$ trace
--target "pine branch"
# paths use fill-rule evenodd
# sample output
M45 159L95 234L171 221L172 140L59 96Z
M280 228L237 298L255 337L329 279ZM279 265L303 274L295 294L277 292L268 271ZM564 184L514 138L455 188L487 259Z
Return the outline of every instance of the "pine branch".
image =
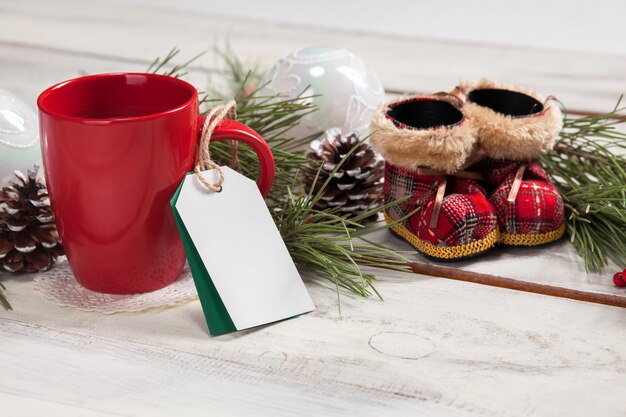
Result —
M610 260L620 267L626 267L626 159L623 154L626 149L626 133L618 131L618 127L625 128L626 124L616 118L626 107L620 107L623 98L621 96L614 109L609 113L579 118L565 118L564 127L553 151L542 158L552 179L557 185L563 197L567 213L567 231L571 241L583 259L587 270L591 272L601 272Z
M298 186L301 173L310 168L308 159L300 152L292 151L302 143L289 136L288 131L315 108L305 104L307 96L286 100L278 96L263 97L259 93L262 74L257 66L247 71L248 66L235 55L228 45L225 49L216 48L215 53L223 62L226 88L221 90L212 85L202 97L202 102L208 105L236 97L238 101L238 119L260 133L272 148L276 162L276 180L267 202L276 223L294 260L299 267L312 270L316 275L330 280L338 290L342 288L362 296L379 295L372 285L376 275L362 272L362 266L407 271L406 260L402 255L367 240L367 235L389 225L367 228L332 209L319 211L313 209L316 196L304 194ZM622 124L613 117L624 111L620 106L621 99L612 111L603 115L574 118L567 118L554 150L542 159L563 197L567 211L567 231L573 244L583 259L588 271L600 272L610 260L622 267L626 265L626 161L623 155L614 153L626 151L626 135L616 128ZM259 172L256 155L247 147L241 145L238 149L243 174L255 179ZM226 142L217 142L211 145L212 156L223 163L230 162L230 148ZM174 48L163 60L157 59L150 68L154 71L163 71L180 52ZM185 64L172 67L168 72L177 76L184 73ZM382 207L365 212L364 217L382 212Z
M218 68L210 73L214 75L221 75L220 79L225 82L225 86L221 88L214 82L209 82L208 93L209 95L225 100L233 98L240 104L241 100L248 97L260 89L264 74L257 62L245 62L238 57L233 51L230 44L227 40L223 47L214 47L213 51L218 60Z
M312 96L305 96L303 91L296 99L286 99L280 96L261 96L259 92L262 86L250 80L262 80L262 74L257 70L245 72L245 66L228 50L219 56L226 58L231 88L230 93L238 98L238 119L260 133L272 148L276 164L276 176L274 185L267 200L270 210L294 261L300 268L312 271L316 276L330 280L337 289L342 288L360 296L380 295L372 284L376 278L374 274L362 272L361 267L380 268L408 271L407 261L402 255L366 240L366 235L379 229L366 228L347 215L339 215L336 210L316 211L313 207L328 185L324 184L315 196L302 193L300 188L293 185L301 178L301 172L311 169L309 159L301 152L291 151L301 143L286 133L301 121L303 117L316 109L310 104ZM258 177L258 164L256 156L250 149L239 147L239 157L243 173L253 178ZM211 155L225 163L229 161L230 149L225 142L211 144ZM361 215L365 218L382 212L383 208L379 207L365 212ZM313 139L314 135L302 140L307 142ZM217 94L226 99L228 93ZM236 82L241 82L238 88L233 88ZM361 141L350 152L354 153ZM341 167L341 162L335 169Z
M286 99L280 96L264 96L259 93L263 76L258 67L248 70L246 65L228 48L215 50L217 55L223 62L225 67L226 88L222 91L212 86L208 89L213 98L204 97L205 102L211 104L237 97L237 114L238 120L254 129L265 139L272 149L276 165L275 182L266 201L278 228L294 261L300 269L310 270L318 277L330 280L338 290L343 289L361 296L375 295L382 298L373 285L376 276L361 269L366 268L381 268L410 272L410 267L403 255L368 240L367 235L389 226L385 224L378 227L365 227L357 222L361 219L338 214L337 209L313 210L315 203L323 193L328 183L324 184L315 195L304 193L299 185L302 172L311 169L309 159L301 152L293 151L303 142L312 140L315 135L298 141L288 134L289 130L299 123L303 117L316 109L310 102L312 97L302 94L294 99ZM238 155L242 173L251 178L258 178L259 168L257 157L251 149L245 146L238 146ZM231 153L229 144L225 142L211 143L211 157L222 164L230 163ZM176 55L171 52L163 60L157 59L151 69L162 70ZM359 216L366 218L380 213L385 207L378 207L364 212ZM349 152L354 152L361 142ZM386 206L403 203L399 201ZM179 65L178 72L184 70Z
M1 282L0 285L0 305L3 307L5 311L9 311L13 309L7 298L4 292L6 288Z
M173 47L164 58L157 57L146 70L147 73L157 73L178 78L182 77L188 73L186 70L190 65L206 53L206 51L200 53L181 64L170 65L175 58L180 53L180 49ZM171 67L168 69L165 67Z

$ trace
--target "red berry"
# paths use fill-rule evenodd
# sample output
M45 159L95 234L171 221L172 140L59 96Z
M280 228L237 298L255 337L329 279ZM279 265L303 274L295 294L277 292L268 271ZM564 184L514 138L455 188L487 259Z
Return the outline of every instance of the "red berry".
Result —
M626 286L626 282L624 279L623 274L622 272L618 272L613 276L613 280L614 284L618 287L622 287Z

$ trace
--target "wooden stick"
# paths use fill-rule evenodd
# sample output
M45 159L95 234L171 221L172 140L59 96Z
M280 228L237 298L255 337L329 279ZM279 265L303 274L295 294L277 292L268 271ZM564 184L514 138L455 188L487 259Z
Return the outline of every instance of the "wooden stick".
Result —
M487 285L521 291L576 300L626 308L626 297L616 295L595 293L524 281L498 276L473 272L450 267L445 267L422 263L414 262L407 262L413 273Z

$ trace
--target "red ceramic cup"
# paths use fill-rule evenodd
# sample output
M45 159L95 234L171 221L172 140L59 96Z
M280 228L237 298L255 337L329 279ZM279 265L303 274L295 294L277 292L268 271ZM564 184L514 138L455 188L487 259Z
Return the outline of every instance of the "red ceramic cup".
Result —
M203 120L198 111L198 94L193 86L182 80L162 75L135 73L118 73L87 76L63 82L47 89L38 98L41 142L43 161L51 203L59 232L75 277L86 288L99 292L125 294L152 291L166 286L177 279L185 262L185 252L168 202L183 178L195 164L198 139ZM258 155L261 165L261 175L257 185L265 196L268 192L274 179L274 160L268 145L256 132L236 121L224 120L215 131L211 140L237 140L248 144Z

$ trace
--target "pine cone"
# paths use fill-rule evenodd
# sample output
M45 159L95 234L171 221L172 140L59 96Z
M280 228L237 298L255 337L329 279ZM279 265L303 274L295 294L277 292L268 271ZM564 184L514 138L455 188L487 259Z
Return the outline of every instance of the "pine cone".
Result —
M331 129L326 132L324 141L312 143L314 151L307 155L312 161L313 170L304 175L304 185L307 192L313 187L313 193L317 193L339 162L345 160L335 174L324 191L322 196L315 205L315 209L322 210L329 208L340 207L339 214L348 214L353 217L380 204L383 190L382 183L384 172L384 161L378 157L369 144L365 143L359 144L360 140L358 133L354 132L344 136L339 129ZM322 167L317 181L313 185L320 163ZM358 147L346 160L346 154L356 146ZM375 216L365 220L373 220Z
M39 167L35 165L34 169L28 171L28 177L16 170L15 175L18 181L12 182L0 191L0 266L11 272L35 272L49 269L58 257L64 254L54 222L54 217L51 210L45 184L37 178L37 172Z

